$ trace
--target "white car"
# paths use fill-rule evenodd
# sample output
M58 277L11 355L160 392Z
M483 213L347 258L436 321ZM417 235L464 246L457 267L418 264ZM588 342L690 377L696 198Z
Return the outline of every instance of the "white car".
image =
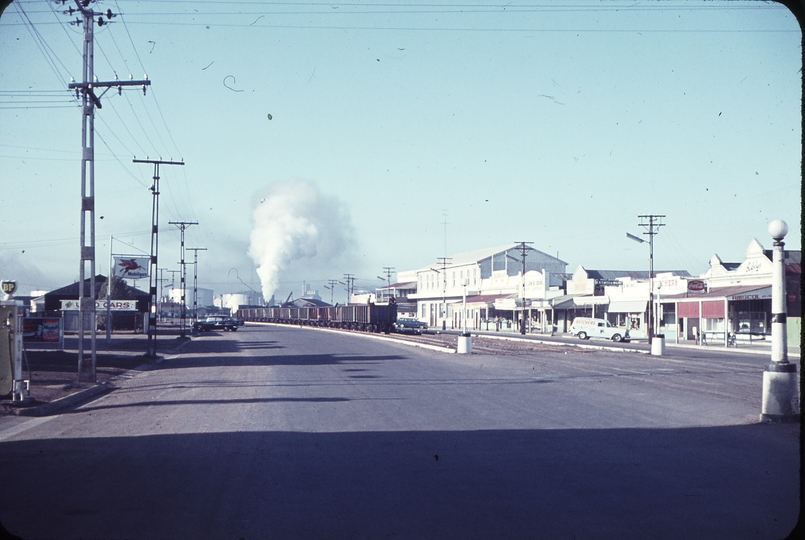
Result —
M570 334L585 340L591 338L595 338L610 339L615 342L630 341L629 330L612 326L607 320L587 317L576 317L570 327Z

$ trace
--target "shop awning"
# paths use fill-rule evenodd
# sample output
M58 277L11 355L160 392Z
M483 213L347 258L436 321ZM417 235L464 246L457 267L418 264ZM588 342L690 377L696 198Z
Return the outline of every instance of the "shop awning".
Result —
M552 299L553 309L558 310L572 309L582 307L597 305L609 304L609 297L605 296L581 296L567 295Z
M609 305L608 312L613 313L645 313L647 308L647 300L612 300Z

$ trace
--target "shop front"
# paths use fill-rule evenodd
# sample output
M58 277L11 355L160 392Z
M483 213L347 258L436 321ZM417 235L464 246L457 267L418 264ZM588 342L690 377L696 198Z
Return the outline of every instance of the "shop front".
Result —
M765 340L770 337L769 321L771 310L771 286L756 285L715 288L695 296L670 297L663 299L667 302L673 301L676 307L676 317L679 331L676 335L679 339L710 343L723 343L726 347L730 333L735 335L737 341Z

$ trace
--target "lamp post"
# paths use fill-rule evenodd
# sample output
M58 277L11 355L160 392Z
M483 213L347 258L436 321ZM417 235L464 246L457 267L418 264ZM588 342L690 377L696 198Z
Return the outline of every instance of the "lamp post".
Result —
M467 332L466 317L466 303L467 287L469 283L469 279L464 279L461 283L463 290L462 317L461 318L462 329L457 342L457 353L462 354L468 354L472 352L471 335Z
M662 283L658 282L656 285L657 294L656 311L655 322L656 320L656 332L660 333L661 329L663 316L662 317L661 293Z
M762 409L760 417L761 421L799 421L798 379L796 365L789 362L787 356L787 320L783 239L789 230L787 224L781 220L774 220L769 225L768 230L773 239L772 284L772 336L771 363L766 366L763 375Z
M452 262L452 258L445 257L441 257L436 260L442 267L441 271L431 268L438 273L441 273L443 286L442 289L442 306L443 312L439 314L442 315L442 330L446 331L447 306L446 301L446 267Z
M650 245L650 251L652 252L650 255L649 284L649 299L647 327L647 336L649 345L651 344L654 331L653 326L654 303L653 296L653 246ZM641 244L646 242L645 240L627 232L626 237Z
M650 346L653 346L655 327L653 312L654 312L654 289L653 285L654 273L654 237L658 232L659 228L666 225L661 221L666 215L651 214L646 215L640 215L637 217L641 220L640 225L648 230L642 234L649 235L649 299L648 322L647 328L648 332L648 342ZM626 232L627 237L632 240L642 243L646 241ZM660 347L664 349L664 340Z

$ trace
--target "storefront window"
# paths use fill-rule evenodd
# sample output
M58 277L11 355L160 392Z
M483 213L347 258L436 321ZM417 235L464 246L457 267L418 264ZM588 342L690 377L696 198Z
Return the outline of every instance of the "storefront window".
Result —
M738 322L737 331L741 333L765 333L767 328L766 319L767 315L765 312L749 311L738 311Z
M704 318L705 324L705 331L710 332L724 332L724 318Z

